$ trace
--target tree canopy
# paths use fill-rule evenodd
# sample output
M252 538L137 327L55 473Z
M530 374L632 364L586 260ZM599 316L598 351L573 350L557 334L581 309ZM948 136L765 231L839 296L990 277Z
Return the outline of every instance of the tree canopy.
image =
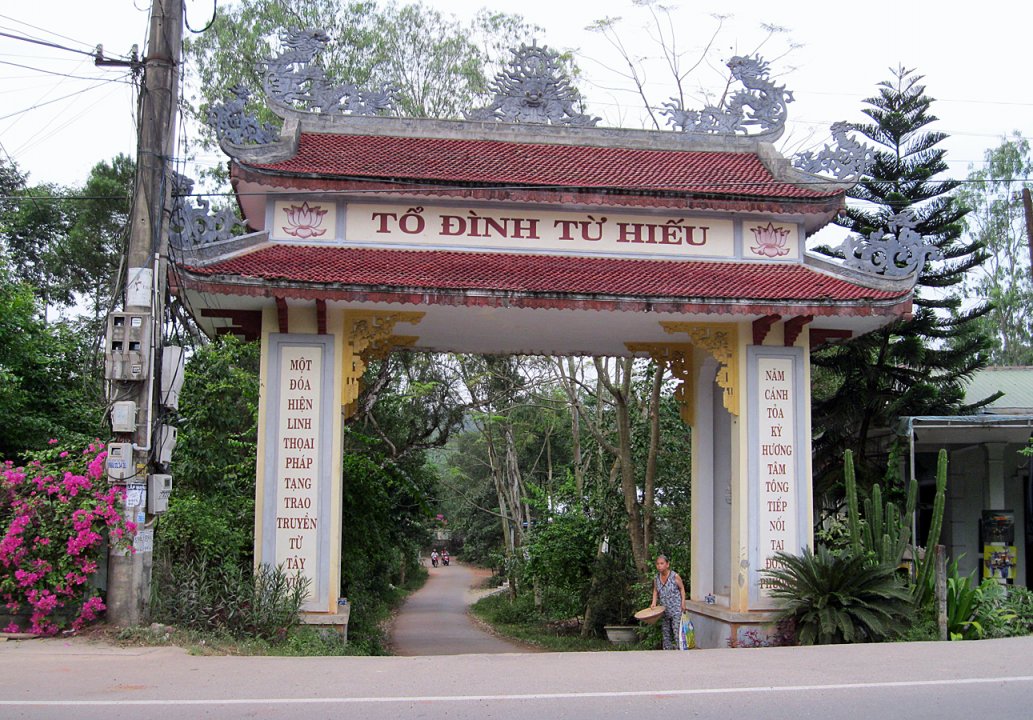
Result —
M980 320L984 330L991 339L990 360L995 365L1033 365L1033 280L1030 263L1030 250L1023 211L1022 190L1033 188L1033 184L1027 180L1033 173L1033 159L1029 142L1017 131L1009 138L1003 138L999 146L985 151L983 168L970 170L967 181L958 191L958 201L971 210L964 221L966 235L987 248L987 260L970 273L965 284L966 297L987 299L992 307Z

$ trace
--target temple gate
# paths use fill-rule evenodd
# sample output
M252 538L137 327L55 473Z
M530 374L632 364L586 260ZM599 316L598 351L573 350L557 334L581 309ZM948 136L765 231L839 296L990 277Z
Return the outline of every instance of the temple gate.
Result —
M525 46L496 84L496 102L457 121L393 117L387 95L331 86L310 63L326 36L307 30L290 36L289 53L268 63L264 87L270 107L284 120L278 133L246 114L247 92L213 111L248 234L232 238L206 206L179 202L172 286L209 334L235 333L262 342L256 541L256 561L281 564L313 581L305 616L313 623L347 623L338 605L340 565L342 426L353 412L366 362L397 348L487 354L649 356L677 378L682 417L692 428L692 557L690 605L701 646L722 646L770 620L772 604L760 574L777 551L798 552L812 543L809 351L820 344L873 330L910 311L915 265L925 258L904 217L897 236L850 242L840 263L805 251L806 238L830 222L843 206L847 182L798 170L770 145L782 132L787 94L769 81L760 59L736 58L729 67L767 84L760 92L753 82L728 109L669 110L675 131L596 128L597 119L573 111L574 94L560 76L553 52ZM807 166L813 171L856 168L845 148L827 148Z

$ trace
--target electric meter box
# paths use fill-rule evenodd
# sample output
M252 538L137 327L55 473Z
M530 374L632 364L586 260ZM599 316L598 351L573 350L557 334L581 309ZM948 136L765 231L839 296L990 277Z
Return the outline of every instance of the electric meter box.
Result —
M167 408L178 410L180 392L184 381L185 357L183 347L169 345L162 349L162 367L160 397L161 405Z
M136 423L137 405L135 401L121 401L113 403L111 413L111 423L113 432L118 433L131 433L136 431Z
M168 474L153 474L148 477L147 498L147 512L151 514L159 514L167 511L169 499L172 491L172 476Z
M107 332L105 339L105 376L108 380L121 381L135 381L146 380L150 375L151 345L151 316L146 313L135 313L117 312L109 314Z
M124 481L133 477L135 473L133 458L133 448L132 443L111 443L107 445L106 470L109 481L116 482Z
M174 451L178 441L178 430L173 426L163 425L160 430L159 436L158 455L158 462L163 465L168 465L171 461L171 456Z

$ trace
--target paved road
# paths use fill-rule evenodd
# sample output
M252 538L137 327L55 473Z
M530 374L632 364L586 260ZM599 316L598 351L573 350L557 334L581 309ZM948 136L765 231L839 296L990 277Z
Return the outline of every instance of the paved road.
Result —
M679 652L527 653L476 628L464 615L475 573L467 567L432 568L430 580L404 607L393 632L396 649L410 657L360 658L194 657L177 648L116 648L80 640L35 640L0 643L0 718L56 718L162 720L177 718L273 718L291 720L330 718L486 720L522 716L592 720L600 718L672 716L740 720L744 718L898 718L938 720L975 717L1026 718L1033 716L1033 638L970 642Z
M114 648L77 641L40 640L0 643L0 718L47 718L165 720L172 718L260 718L296 720L320 718L489 720L516 716L571 719L679 717L723 720L832 718L932 720L986 718L1029 718L1033 713L1033 637L976 642L927 643L678 652L527 653L523 654L353 658L194 657L177 648Z
M478 653L486 654L528 652L526 647L496 637L480 629L468 616L467 609L475 596L471 588L486 577L486 571L479 571L454 561L447 567L429 568L430 575L426 584L409 598L401 608L394 623L391 635L391 647L397 656L433 656Z

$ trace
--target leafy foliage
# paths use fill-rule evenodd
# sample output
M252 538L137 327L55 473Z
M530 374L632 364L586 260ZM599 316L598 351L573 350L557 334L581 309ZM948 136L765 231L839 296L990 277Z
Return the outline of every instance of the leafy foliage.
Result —
M846 553L836 555L820 546L816 554L808 548L800 555L777 553L776 559L780 567L764 571L771 584L771 595L782 602L781 619L794 621L800 644L833 644L884 640L895 632L895 623L908 615L910 608L910 593L897 576L895 566L881 563L872 564L863 556Z
M958 201L972 210L964 220L966 234L988 249L987 260L969 273L965 286L967 296L987 298L992 308L980 320L993 343L989 359L996 365L1033 365L1033 342L1028 329L1033 325L1033 282L1021 195L1021 190L1033 188L1033 184L1024 180L1033 174L1033 158L1029 142L1017 131L1009 138L1003 139L1000 145L985 152L983 169L970 170L966 184L958 191Z
M372 0L304 0L288 4L271 0L243 0L218 13L208 31L184 42L186 58L196 72L187 99L195 118L201 119L207 107L222 101L236 84L257 91L263 86L257 64L274 56L279 31L290 28L321 28L332 40L320 57L326 75L336 82L351 82L362 88L394 87L400 92L399 113L414 117L461 118L463 112L485 103L488 84L498 64L509 59L508 49L528 41L536 28L528 27L519 16L483 10L471 21L465 23L418 2L402 4ZM203 146L209 149L217 146L209 129L202 128ZM268 112L263 120L273 120Z
M67 444L83 446L105 432L102 420L102 390L99 378L87 372L93 363L90 336L80 323L69 321L46 324L39 315L36 298L30 286L16 279L0 253L0 456L20 461L28 457L27 452L45 449L48 438L59 437Z

